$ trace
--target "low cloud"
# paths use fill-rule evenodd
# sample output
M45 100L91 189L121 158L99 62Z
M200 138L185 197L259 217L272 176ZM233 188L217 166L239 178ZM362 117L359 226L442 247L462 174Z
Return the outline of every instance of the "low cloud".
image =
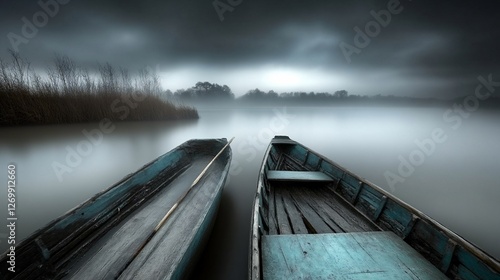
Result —
M294 90L334 91L343 88L357 94L434 95L449 96L465 94L474 84L474 77L486 73L497 73L500 58L496 53L500 46L498 25L500 20L497 16L494 1L475 2L467 1L446 3L431 1L400 1L405 10L393 17L390 22L351 63L347 63L339 47L340 42L352 42L356 26L362 27L373 18L371 12L385 9L389 1L352 1L341 3L330 1L244 1L221 22L210 1L69 1L29 43L20 46L20 53L36 65L47 65L56 53L68 55L81 65L92 68L99 62L107 62L132 69L159 65L167 88L176 89L194 78L227 84L240 93L255 87ZM20 31L23 24L22 18L31 16L40 8L35 1L1 1L0 6L0 17L2 21L0 28L0 56L5 57L11 46L6 34ZM290 82L290 86L283 86L281 81L271 82L273 69L281 69L285 73L301 72L303 83Z

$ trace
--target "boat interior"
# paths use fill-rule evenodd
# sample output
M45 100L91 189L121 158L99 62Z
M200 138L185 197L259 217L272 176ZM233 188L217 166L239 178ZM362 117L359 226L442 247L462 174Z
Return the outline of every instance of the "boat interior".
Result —
M263 271L251 270L267 279L284 275L283 271L289 271L287 278L294 279L298 272L304 272L303 276L316 275L319 270L325 273L319 275L328 279L334 276L343 279L359 279L350 274L367 272L374 273L363 277L390 277L386 279L398 279L402 275L413 275L411 279L445 279L468 275L485 279L497 279L498 274L488 266L498 267L498 263L460 237L417 210L363 179L285 136L277 136L272 141L262 167L259 183L255 216L254 233L262 258ZM351 269L332 268L332 259L339 259L342 255ZM325 271L316 265L322 263L327 267L331 267ZM378 258L385 258L384 262L369 263ZM383 251L393 247L391 254L384 255ZM429 278L418 278L426 274ZM367 265L358 266L361 261ZM281 274L272 274L281 270ZM383 271L388 273L379 275Z
M302 234L335 233L379 231L380 227L367 217L358 211L345 199L335 192L335 188L338 181L316 168L308 165L291 156L290 145L286 143L273 145L266 163L265 175L267 179L262 181L267 194L263 198L263 220L268 235L285 234Z

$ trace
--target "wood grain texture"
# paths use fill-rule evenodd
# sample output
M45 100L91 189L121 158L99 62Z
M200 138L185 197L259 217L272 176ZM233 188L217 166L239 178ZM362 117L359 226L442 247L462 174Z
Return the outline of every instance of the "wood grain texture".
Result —
M313 186L303 186L299 184L295 184L283 182L276 182L271 184L271 196L274 202L269 213L269 221L277 220L278 224L279 232L270 227L269 234L297 234L308 233L312 234L319 233L351 232L370 231L380 230L374 223L362 215L356 212L353 206L340 199L327 185L321 184L316 184Z
M421 279L436 280L448 278L418 253L398 237L390 232L365 232L361 233L329 234L305 235L295 235L263 236L262 243L263 279L389 279Z
M276 218L278 226L279 234L291 234L293 233L289 218L287 213L285 210L285 206L284 204L282 195L274 190L276 213Z
M203 226L204 219L207 214L213 205L212 201L218 196L220 200L220 192L215 189L207 188L194 188L188 195L184 201L172 215L166 223L140 253L123 272L118 279L179 279L183 276L187 266L191 264L190 256L193 255L192 250L200 249L195 245L199 243L200 233L205 234L205 229L197 230ZM215 182L221 179L215 174L208 174L201 179L200 183ZM211 218L215 218L214 214Z
M333 179L324 173L316 171L268 171L267 179L271 181L306 181L333 182Z
M96 246L97 250L89 252L83 256L79 266L75 268L75 273L68 276L72 279L88 279L89 276L95 279L103 279L112 278L120 273L135 253L164 215L173 205L177 200L190 186L194 178L197 176L210 160L210 158L205 158L195 162L182 174L173 181L168 188L163 190L158 195L145 205L136 211L126 220L116 227L104 237L100 239Z

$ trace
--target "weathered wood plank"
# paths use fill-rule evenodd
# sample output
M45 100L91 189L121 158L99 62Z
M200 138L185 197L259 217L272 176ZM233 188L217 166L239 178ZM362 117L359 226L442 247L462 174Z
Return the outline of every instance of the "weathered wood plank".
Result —
M402 238L404 234L404 230L413 217L412 213L407 210L392 200L388 200L377 222L380 226L386 230L390 230L394 232Z
M182 203L166 223L151 240L123 272L118 279L124 280L135 279L180 279L193 263L190 257L200 252L200 244L204 244L209 236L205 234L213 225L209 222L214 220L219 205L210 202L214 200L218 202L222 192L207 188L194 188L185 199L186 203ZM200 182L213 182L221 179L216 174L210 173L203 177ZM200 212L205 212L208 219L199 219Z
M441 263L440 268L443 273L447 273L447 272L450 267L455 250L457 246L456 242L450 239L448 242L446 249L446 250L441 261Z
M338 223L342 227L345 232L370 231L375 231L379 230L378 226L377 226L371 221L359 213L357 211L353 206L349 204L335 193L331 188L325 186L324 188L315 188L310 190L315 191L318 198L317 200L324 204L324 207L329 207L328 213L330 213L329 217L334 221Z
M311 195L310 204L313 207L315 207L316 211L320 213L325 221L329 226L332 230L332 232L337 233L361 231L356 225L353 221L349 222L326 203L325 199L329 199L324 196L320 196L317 192L313 192L314 195Z
M284 205L285 207L285 211L287 212L292 228L294 234L304 234L308 233L307 227L306 226L303 221L302 215L296 207L291 197L287 188L280 188L280 192L283 198Z
M333 179L327 175L321 172L309 171L281 171L269 170L267 173L267 179L270 181L296 181L307 182L305 181L314 182L333 182Z
M287 154L296 159L299 163L304 162L305 157L306 153L308 150L304 147L300 145L292 145L294 146L290 146L289 151L288 149Z
M206 165L211 160L207 157L206 159L197 161L187 170L173 181L168 188L163 189L158 195L145 205L133 213L128 218L107 234L94 247L95 249L90 251L83 256L81 261L76 265L70 274L72 279L99 279L112 278L119 274L131 260L134 256L137 250L145 240L167 211L171 208L178 198L190 185L193 179ZM199 189L194 189L192 195L197 193Z
M466 250L462 246L457 246L455 250L456 251L455 256L457 259L459 264L458 269L459 273L458 274L464 279L474 279L474 277L478 279L498 280L500 279L500 275L496 272L489 268L486 264ZM466 278L467 272L469 272L472 277Z
M277 188L275 188L275 200L276 214L279 233L280 234L292 234L293 232L288 219L288 215L285 210L285 205L284 207L283 199Z
M377 207L373 215L373 218L372 218L375 222L378 219L384 208L386 204L388 199L387 196L383 195L381 199L378 206Z
M309 167L310 168L314 170L318 170L319 165L321 161L321 158L314 154L308 151L309 156L307 157L304 165Z
M340 178L344 175L345 171L338 167L331 164L327 161L322 161L321 164L320 168L326 173L330 175L335 179L339 179Z
M402 238L405 239L406 239L413 230L413 229L415 225L420 219L418 216L414 215L413 215L411 220L408 223L404 229L402 233Z
M433 279L449 279L436 268L394 234L389 232L367 232L363 233L328 234L306 235L294 235L262 236L262 249L263 273L264 279Z
M302 160L285 153L286 154L281 154L280 160L281 158L280 166L279 164L277 170L294 171L315 171L302 164Z
M269 224L268 222L269 228L269 234L272 235L278 234L278 229L276 217L275 193L275 192L274 188L270 187L269 190L269 195L268 200L269 204L268 211L268 218Z
M268 221L265 216L265 211L261 208L263 207L259 207L259 224L264 228L261 230L269 232L269 226Z
M351 204L355 205L358 199L359 195L361 192L363 188L363 182L359 182L358 186L355 190L350 202L351 202Z
M309 233L330 233L334 230L328 226L322 218L320 213L317 212L314 208L309 205L311 198L307 193L307 187L297 187L289 192L292 199L297 208L300 212L302 214L304 223L308 229Z

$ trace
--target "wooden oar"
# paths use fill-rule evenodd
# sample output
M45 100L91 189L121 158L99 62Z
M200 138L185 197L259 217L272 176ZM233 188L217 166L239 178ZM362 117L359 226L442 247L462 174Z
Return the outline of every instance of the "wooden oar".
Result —
M171 208L165 215L155 228L153 234L154 235L163 225L168 218L183 200L194 186L196 185L208 169L212 164L218 157L230 144L233 141L234 137L230 139L230 140L208 164L199 175L193 182L191 186L189 188Z
M121 270L119 276L123 272L145 247L163 225L173 212L183 200L194 186L196 185L206 172L208 169L219 156L230 144L234 140L234 136L216 155L201 172L188 189L176 202L165 215L149 235L148 237L139 248L134 255L128 262L122 270Z

